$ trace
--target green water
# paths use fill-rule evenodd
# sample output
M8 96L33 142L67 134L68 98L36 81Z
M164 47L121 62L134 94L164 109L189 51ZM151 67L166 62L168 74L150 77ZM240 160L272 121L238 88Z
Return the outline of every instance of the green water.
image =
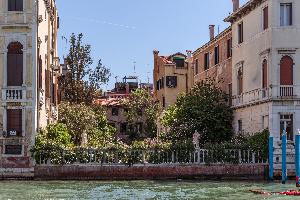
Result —
M247 200L262 199L300 199L300 197L288 197L275 195L273 196L267 196L255 195L249 192L250 189L261 189L274 192L283 191L290 189L296 189L292 183L286 185L262 183L232 182L164 182L144 181L122 182L82 182L76 181L62 182L58 181L52 182L40 182L4 181L0 182L0 200L6 200L11 199L32 200L49 199L53 200L72 199L102 199L106 200L121 199L135 200L152 199L211 199L231 199L236 200L243 199Z

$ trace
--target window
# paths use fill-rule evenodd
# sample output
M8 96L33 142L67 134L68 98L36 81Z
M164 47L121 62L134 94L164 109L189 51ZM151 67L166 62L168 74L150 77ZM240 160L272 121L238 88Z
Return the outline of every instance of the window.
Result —
M120 133L126 133L127 131L127 123L121 123L120 128Z
M195 61L195 74L197 75L199 72L199 62L197 58Z
M165 109L166 105L166 100L164 96L163 98L163 106Z
M215 60L215 65L219 64L219 46L216 46L214 50Z
M280 26L291 26L293 21L293 19L292 14L293 16L292 9L292 3L281 3L280 6Z
M243 28L243 23L242 21L239 25L238 23L238 42L239 44L243 43L244 39L243 36L244 38L243 33L244 35L243 31L244 33Z
M288 56L284 56L281 60L280 63L280 84L283 85L293 85L293 60L292 58Z
M8 137L15 137L13 136L21 137L22 135L22 110L20 109L8 109L7 112L7 133Z
M238 95L241 95L243 92L243 71L241 67L238 71L238 79L237 77L238 81Z
M263 10L263 30L266 30L267 29L269 25L268 18L268 7L265 7Z
M45 96L48 98L52 97L51 96L51 72L49 70L45 69Z
M227 40L227 58L230 58L232 55L232 38L231 38Z
M166 79L166 84L168 88L176 88L177 86L177 76L167 76Z
M262 79L262 88L267 88L268 86L268 65L267 60L264 60L262 66L262 74L263 72Z
M281 114L280 117L280 136L282 136L283 132L284 129L287 135L287 139L291 141L293 141L293 115L291 114Z
M8 45L7 62L7 86L22 86L23 82L23 50L22 52L23 46L18 42L13 42Z
M5 145L5 154L8 155L21 155L22 153L22 145Z
M242 120L238 120L238 132L242 132L243 130L243 125Z
M119 114L119 108L115 107L113 107L112 110L112 116L118 116Z
M173 60L176 64L176 68L184 68L185 67L184 64L185 66L185 62L184 58L174 58Z
M165 83L164 85L164 79L166 78L162 77L160 80L160 89L164 88Z
M205 53L204 56L204 70L210 69L209 68L209 53Z
M8 11L23 11L23 0L8 0Z

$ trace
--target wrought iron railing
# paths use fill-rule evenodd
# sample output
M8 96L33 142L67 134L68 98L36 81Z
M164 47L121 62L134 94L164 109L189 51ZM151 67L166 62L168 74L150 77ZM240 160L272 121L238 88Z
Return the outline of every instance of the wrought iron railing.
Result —
M87 165L85 164L94 165L163 165L194 164L198 165L213 164L250 164L267 163L267 160L260 150L226 150L222 153L204 149L198 149L194 151L184 150L173 151L171 150L112 150L90 149L77 149L75 150L43 151L35 152L34 156L37 164L40 165L67 165L80 164Z

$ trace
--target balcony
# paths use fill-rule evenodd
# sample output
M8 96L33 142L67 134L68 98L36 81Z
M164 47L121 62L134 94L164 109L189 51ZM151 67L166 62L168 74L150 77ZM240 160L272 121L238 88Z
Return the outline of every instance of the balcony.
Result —
M243 93L243 94L235 96L232 97L232 105L233 107L237 107L249 105L271 100L291 100L295 99L300 98L300 86L294 85L284 85L274 86L274 85L269 88L262 88Z
M23 101L26 97L26 92L25 88L21 87L15 87L11 88L6 88L2 89L2 99L3 101L12 102L18 102Z

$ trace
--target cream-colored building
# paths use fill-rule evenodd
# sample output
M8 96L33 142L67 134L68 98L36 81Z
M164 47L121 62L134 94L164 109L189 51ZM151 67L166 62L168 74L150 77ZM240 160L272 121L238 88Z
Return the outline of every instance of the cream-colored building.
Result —
M163 108L166 108L171 105L175 103L177 98L180 93L186 93L190 90L193 85L194 81L193 80L194 74L192 62L193 62L192 57L192 51L187 51L188 55L187 56L181 53L177 53L169 56L160 56L158 51L154 49L154 70L153 74L154 78L154 98L160 103Z
M232 71L232 85L234 116L234 130L237 132L247 132L251 133L260 131L266 128L270 129L271 133L275 136L276 140L280 140L280 136L283 130L286 130L290 141L294 140L295 133L300 126L300 45L300 2L297 0L250 0L243 6L239 8L239 0L233 0L234 4L234 12L224 20L232 23L233 44Z
M30 148L34 143L35 137L38 129L44 127L48 124L55 121L57 117L56 105L58 100L57 93L57 78L61 72L57 51L57 32L59 24L59 20L55 4L55 0L0 0L0 105L0 169L9 169L22 168L30 169L34 164L31 158Z

